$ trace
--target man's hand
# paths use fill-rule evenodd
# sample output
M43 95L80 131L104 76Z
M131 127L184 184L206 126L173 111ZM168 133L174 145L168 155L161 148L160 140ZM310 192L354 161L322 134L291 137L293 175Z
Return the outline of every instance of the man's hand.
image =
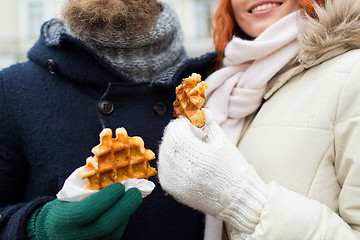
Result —
M120 183L114 183L94 194L78 202L65 202L57 199L48 203L34 213L29 222L27 231L30 238L35 239L119 239L122 235L125 229L130 216L142 202L142 197L140 192L137 188L132 188L125 192L125 187Z

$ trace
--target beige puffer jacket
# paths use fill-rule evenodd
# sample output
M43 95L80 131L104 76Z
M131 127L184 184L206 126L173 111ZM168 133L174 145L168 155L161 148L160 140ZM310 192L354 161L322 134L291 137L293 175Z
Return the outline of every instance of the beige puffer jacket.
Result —
M326 9L319 11L320 21L300 20L300 31L299 40L302 49L297 59L301 64L286 70L270 81L268 91L264 98L266 100L246 131L239 145L241 151L265 182L269 184L269 194L258 225L249 239L283 240L326 239L360 239L360 0L327 0Z

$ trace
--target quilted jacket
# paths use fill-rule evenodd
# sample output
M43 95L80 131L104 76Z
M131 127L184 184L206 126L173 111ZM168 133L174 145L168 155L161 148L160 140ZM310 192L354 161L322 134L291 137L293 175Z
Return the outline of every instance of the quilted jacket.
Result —
M360 2L356 0L333 0L326 3L325 10L318 10L319 20L299 18L300 29L299 40L302 49L297 57L298 64L290 64L275 76L269 84L267 92L264 97L264 102L259 111L249 119L249 123L239 144L239 149L253 166L265 182L269 184L269 193L256 230L248 239L289 239L293 240L314 239L360 239L360 64ZM237 238L236 231L229 229L233 239Z

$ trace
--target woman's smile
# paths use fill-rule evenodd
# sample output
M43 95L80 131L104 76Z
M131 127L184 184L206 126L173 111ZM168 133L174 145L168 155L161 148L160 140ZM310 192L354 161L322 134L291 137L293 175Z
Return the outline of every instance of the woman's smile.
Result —
M299 5L297 0L231 0L235 18L237 23L242 30L248 35L255 38L263 32L267 28L274 23L283 17L299 9Z
M257 4L256 3L254 7L253 5L249 11L249 13L255 14L260 13L264 13L274 9L282 5L283 4L279 2L277 3L264 3L259 5Z

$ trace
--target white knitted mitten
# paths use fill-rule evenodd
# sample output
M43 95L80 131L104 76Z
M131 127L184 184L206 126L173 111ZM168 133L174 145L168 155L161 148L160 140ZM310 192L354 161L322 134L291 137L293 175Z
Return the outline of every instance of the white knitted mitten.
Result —
M179 201L193 208L214 216L230 224L243 233L248 234L252 234L259 221L260 215L263 208L267 192L267 186L247 162L239 151L228 139L223 132L218 124L212 121L206 123L203 131L195 127L186 118L182 118L171 121L166 128L159 151L158 174L162 188L174 197Z

